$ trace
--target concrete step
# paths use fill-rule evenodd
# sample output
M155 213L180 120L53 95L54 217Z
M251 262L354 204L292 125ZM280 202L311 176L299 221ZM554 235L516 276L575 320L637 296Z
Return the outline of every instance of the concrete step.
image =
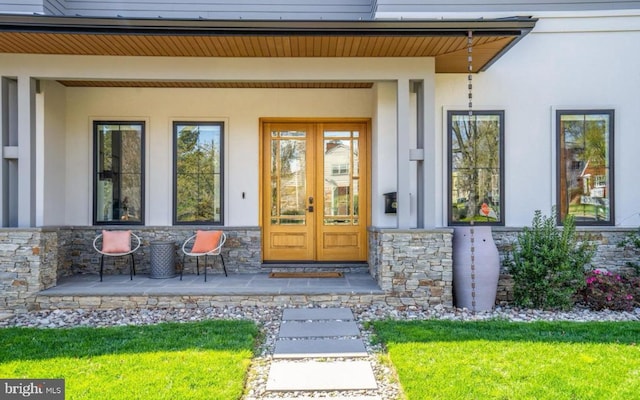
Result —
M266 387L266 391L305 391L370 390L377 389L377 385L370 362L365 361L330 361L326 362L314 361L297 362L293 361L274 361L271 365Z
M307 396L303 395L297 395L295 400L316 400L320 399L343 400L383 400L381 396L359 396L355 395L333 396L333 395L325 397L319 397L315 395L311 395Z
M346 357L344 358L366 357L368 354L362 339L346 339L314 339L284 340L280 339L276 341L274 353L273 357L277 359L319 358Z
M282 319L284 321L299 321L322 320L342 320L340 321L354 320L354 316L350 308L297 308L295 309L284 309Z
M330 337L359 336L360 332L357 324L353 321L308 321L306 322L294 321L280 323L279 338L309 338Z
M303 395L297 395L295 400L313 400L323 399L340 400L384 400L379 396L359 396L355 395L353 396L349 395L341 396L335 396L331 395L330 397L318 397L314 395L307 396Z

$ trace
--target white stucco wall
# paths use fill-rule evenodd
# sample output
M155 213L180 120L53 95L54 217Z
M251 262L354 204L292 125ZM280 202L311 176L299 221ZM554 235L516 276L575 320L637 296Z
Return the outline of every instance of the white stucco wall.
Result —
M147 121L146 146L146 225L172 225L172 120L220 120L225 122L225 224L233 226L255 226L259 224L259 118L264 117L371 117L371 89L343 90L320 89L300 90L270 89L223 89L93 88L67 88L67 137L79 150L66 154L71 166L67 171L67 179L74 184L67 202L68 224L91 224L91 173L92 151L91 120L143 120Z
M91 225L92 160L91 123L93 119L142 120L147 121L146 166L146 225L167 225L171 223L172 192L171 121L177 119L223 120L226 125L225 226L255 226L259 224L258 175L259 117L375 117L373 133L384 137L378 155L372 154L373 163L382 162L380 177L372 177L380 192L372 191L374 225L395 226L395 217L384 215L382 192L395 190L397 177L395 153L397 79L419 79L434 73L434 61L429 59L235 59L53 56L0 54L0 74L4 76L31 76L43 82L46 114L44 129L64 133L61 137L49 134L59 147L44 150L64 160L64 176L46 173L47 187L64 188L63 192L52 199L57 204L52 208L39 204L45 224ZM278 81L301 80L345 80L368 81L384 86L380 100L376 88L347 90L327 89L289 90L267 89L168 89L142 88L83 88L63 87L54 81L59 79L186 80L274 80Z
M555 109L615 109L614 158L615 223L621 226L640 226L640 204L638 200L637 175L640 168L640 127L638 123L640 76L640 54L631 48L640 41L640 17L633 18L635 24L629 24L630 16L620 17L541 20L533 31L486 71L474 76L474 109L505 109L505 211L507 227L529 225L534 211L538 209L548 214L556 201L556 154ZM439 128L445 139L446 109L467 109L466 81L463 76L442 74L437 76L436 104L441 106L437 113ZM445 156L443 169L447 170Z
M371 90L340 90L212 89L189 89L67 88L67 140L74 145L66 155L73 166L68 169L68 180L74 184L67 202L67 211L76 210L67 219L68 224L91 224L91 176L86 173L92 170L91 120L147 120L146 147L146 225L171 225L173 184L172 179L172 120L220 120L225 122L225 224L233 226L258 226L259 205L259 118L267 117L371 117Z
M398 173L397 126L397 80L426 79L429 95L427 115L436 115L426 121L428 181L426 205L430 227L447 225L447 138L443 116L449 109L467 109L467 80L464 74L433 75L433 59L175 59L167 58L38 56L0 54L0 76L31 76L44 81L45 129L56 147L64 140L63 160L47 160L47 198L56 203L44 209L44 223L91 224L91 119L142 119L148 122L146 175L147 225L167 225L171 223L171 119L220 119L226 122L226 224L232 226L258 226L258 134L260 117L372 117L372 224L381 227L396 227L396 216L385 215L382 194L397 189ZM632 45L640 42L640 16L619 16L567 18L541 18L533 32L526 36L487 70L474 77L474 108L505 110L505 219L507 227L529 225L535 209L548 213L556 202L555 109L615 109L614 185L616 225L640 226L640 206L636 179L640 164L640 126L636 121L640 106L640 55ZM357 80L377 82L372 90L168 89L62 88L51 80L64 79L252 80ZM48 172L48 168L64 168L64 177ZM50 197L49 190L60 187L66 190ZM401 118L415 118L409 112Z

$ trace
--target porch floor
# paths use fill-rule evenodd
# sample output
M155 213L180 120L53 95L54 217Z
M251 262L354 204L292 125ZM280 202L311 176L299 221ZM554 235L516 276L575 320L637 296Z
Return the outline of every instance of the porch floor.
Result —
M231 274L227 277L220 274L208 274L206 283L203 275L185 274L181 282L179 275L172 278L160 279L153 279L146 275L135 275L131 281L129 275L104 275L102 283L98 275L88 274L65 277L58 280L57 286L41 291L39 295L50 296L179 296L183 295L200 296L271 295L368 294L384 294L374 279L367 272L346 272L341 278L270 278L267 272L251 274Z

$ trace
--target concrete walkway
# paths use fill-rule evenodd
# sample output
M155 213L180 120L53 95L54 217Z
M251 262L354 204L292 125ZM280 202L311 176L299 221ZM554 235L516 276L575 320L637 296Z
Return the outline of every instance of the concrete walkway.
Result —
M276 344L267 382L266 391L271 392L298 392L311 394L313 392L341 392L341 397L332 398L377 400L381 397L363 396L363 391L378 389L371 363L365 359L368 355L352 311L347 308L303 308L301 309L285 309ZM353 395L348 394L353 390Z

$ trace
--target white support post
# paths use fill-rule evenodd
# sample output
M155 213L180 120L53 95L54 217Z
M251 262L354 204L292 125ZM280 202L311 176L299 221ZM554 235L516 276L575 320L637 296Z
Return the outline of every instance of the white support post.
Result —
M425 172L424 179L425 196L424 215L423 223L425 227L431 227L446 226L446 221L443 220L444 203L446 199L447 194L444 188L443 178L445 175L442 171L446 171L446 166L443 160L444 151L442 150L446 143L437 128L436 121L435 86L435 74L429 74L423 77L422 91L422 104L423 120L421 120L424 137L424 168Z
M397 84L397 217L399 229L407 229L411 228L410 192L411 184L411 163L410 159L411 141L410 135L411 131L410 122L411 124L410 95L410 84L409 79L398 79Z
M18 79L18 227L32 227L35 223L35 119L35 80L28 76L19 76Z

